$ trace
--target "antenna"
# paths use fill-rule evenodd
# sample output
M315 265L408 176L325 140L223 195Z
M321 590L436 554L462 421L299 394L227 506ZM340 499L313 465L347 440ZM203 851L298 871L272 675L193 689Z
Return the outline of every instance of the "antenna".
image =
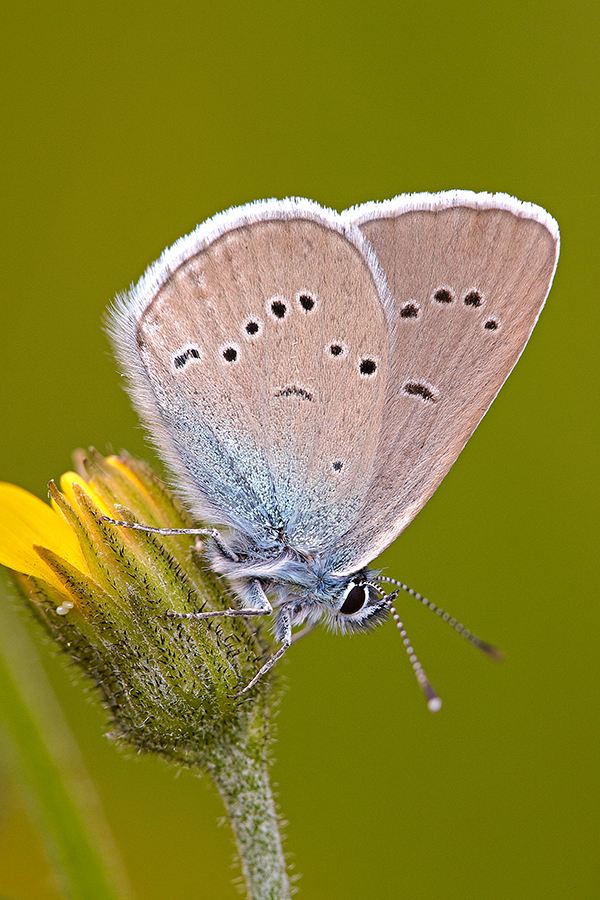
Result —
M433 612L444 621L448 623L457 632L474 646L494 659L500 661L504 658L502 653L499 649L477 637L448 613L444 611L434 603L405 584L389 577L380 575L377 580L395 585L412 596ZM400 591L396 591L389 595L395 597Z
M427 700L427 707L432 712L438 712L442 705L441 699L436 693L428 679L416 654L401 620L393 604L393 601L399 593L399 589L387 595L381 592L388 607L395 623L400 632L401 637L418 683Z

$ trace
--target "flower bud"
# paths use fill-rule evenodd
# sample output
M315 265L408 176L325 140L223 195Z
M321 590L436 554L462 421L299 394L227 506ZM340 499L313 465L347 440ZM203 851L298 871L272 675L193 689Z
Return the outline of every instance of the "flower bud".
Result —
M61 491L50 482L51 507L16 486L0 484L0 561L13 570L16 582L36 615L57 642L96 684L112 719L112 735L140 748L191 764L210 767L215 746L251 743L259 757L266 753L270 680L264 678L242 698L232 696L255 675L267 647L253 624L240 616L198 620L169 617L169 613L190 613L235 607L237 602L224 583L206 564L201 543L189 535L164 536L112 525L103 516L163 528L191 528L197 525L146 465L126 455L105 458L92 449L78 457L78 473L66 473L60 480Z

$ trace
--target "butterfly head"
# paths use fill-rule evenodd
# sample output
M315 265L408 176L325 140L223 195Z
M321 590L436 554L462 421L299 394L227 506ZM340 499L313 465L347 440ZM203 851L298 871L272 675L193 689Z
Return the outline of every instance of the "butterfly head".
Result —
M374 584L370 580L373 574L366 570L349 576L336 585L335 591L325 605L325 615L328 623L333 630L344 633L368 630L381 622L387 617L388 611L385 600Z

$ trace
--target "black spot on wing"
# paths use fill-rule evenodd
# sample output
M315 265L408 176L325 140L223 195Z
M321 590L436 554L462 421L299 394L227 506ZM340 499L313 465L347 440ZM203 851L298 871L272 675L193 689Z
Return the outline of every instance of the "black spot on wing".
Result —
M405 382L402 389L403 393L409 396L417 397L426 402L436 402L437 398L431 388L422 383L414 381Z
M193 346L180 350L173 358L173 361L175 368L180 369L184 367L189 360L194 359L200 359L201 355L199 349Z
M314 398L312 394L304 389L296 386L287 386L279 390L275 393L275 397L283 397L281 398L295 397L312 402Z

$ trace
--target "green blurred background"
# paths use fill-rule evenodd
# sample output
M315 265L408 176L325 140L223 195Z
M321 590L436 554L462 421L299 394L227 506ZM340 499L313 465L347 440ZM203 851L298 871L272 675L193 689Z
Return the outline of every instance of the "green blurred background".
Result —
M598 497L598 296L591 280L598 268L599 34L597 7L582 0L571 2L337 2L29 2L5 10L2 28L2 283L0 476L45 496L47 481L68 468L73 447L125 448L151 458L101 331L102 310L171 242L220 209L256 199L300 194L336 208L406 192L458 188L505 191L548 208L562 227L562 255L552 293L525 355L444 484L381 562L507 653L501 666L478 654L407 596L401 612L428 674L445 701L441 714L428 714L393 626L348 640L319 631L293 648L279 669L288 687L279 711L273 775L303 898L470 900L477 898L591 898L597 889L598 533L594 531ZM223 809L209 782L151 760L119 754L103 736L104 716L39 639L51 679L75 730L140 899L235 898L229 828L216 826ZM57 900L42 847L7 768L0 772L0 893L16 900Z

